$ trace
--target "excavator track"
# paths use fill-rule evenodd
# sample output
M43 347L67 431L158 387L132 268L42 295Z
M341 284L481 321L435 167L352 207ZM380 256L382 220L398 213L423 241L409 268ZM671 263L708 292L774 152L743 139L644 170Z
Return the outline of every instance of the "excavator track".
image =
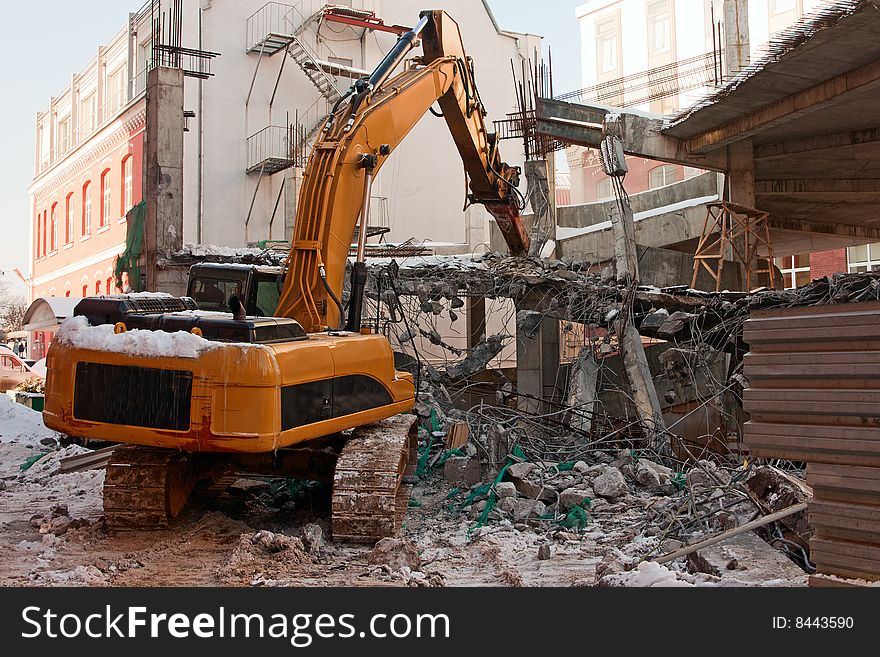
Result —
M121 445L114 450L107 465L103 493L105 522L110 530L151 530L164 528L182 511L196 483L205 478L206 470L198 460L198 455L170 449L146 447L135 445Z
M342 449L335 468L332 498L332 532L334 540L365 543L396 535L400 530L408 507L410 488L405 479L414 473L417 456L417 428L411 416L401 415L367 426L358 428Z

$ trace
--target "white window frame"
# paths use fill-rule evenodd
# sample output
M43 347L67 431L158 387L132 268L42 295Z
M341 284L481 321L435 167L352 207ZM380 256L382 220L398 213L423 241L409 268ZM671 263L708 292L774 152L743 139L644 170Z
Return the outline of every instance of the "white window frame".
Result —
M84 204L83 211L85 219L84 222L83 238L91 233L92 200L92 196L91 181L88 181L84 186L85 193L84 194Z
M811 273L811 268L810 264L804 267L795 267L795 261L796 255L790 255L782 257L778 257L774 259L774 265L778 267L783 276L783 282L786 274L791 275L792 286L785 286L785 289L797 289L797 273ZM778 261L782 261L781 265Z
M655 0L655 2L649 3L646 7L647 18L648 40L649 55L656 55L670 52L672 35L672 20L671 11L667 0ZM657 28L665 24L665 29L664 42L658 47L658 35Z
M866 245L867 255L867 260L858 260L854 261L851 257L851 249L856 247L847 247L847 253L848 273L856 273L856 269L860 267L866 267L868 272L874 271L875 266L880 271L880 243L875 243Z
M618 70L619 64L619 37L618 22L615 18L611 18L596 24L597 58L597 67L600 74L610 73ZM611 60L606 59L607 54L611 56Z
M649 180L648 179L649 189L656 189L678 182L677 177L677 171L675 165L666 164L655 167L648 172ZM656 172L662 172L662 183L655 185L652 179ZM671 180L669 179L670 175L673 176Z
M65 244L70 244L74 241L75 223L75 198L76 194L72 192L65 198L66 208L66 221Z
M111 221L111 208L110 206L112 199L110 179L111 173L109 169L103 173L101 180L102 206L101 228L110 225Z
M128 156L124 161L123 166L124 187L123 194L123 205L122 209L123 215L131 209L133 202L133 175L132 156Z
M58 230L57 203L54 203L50 209L51 234L50 235L50 247L49 251L52 252L56 251L58 246Z

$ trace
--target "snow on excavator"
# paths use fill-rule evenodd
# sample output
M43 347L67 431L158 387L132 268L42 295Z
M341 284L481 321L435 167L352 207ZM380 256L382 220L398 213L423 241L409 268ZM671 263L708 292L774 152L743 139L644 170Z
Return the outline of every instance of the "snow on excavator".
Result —
M367 275L364 257L371 182L392 151L437 101L464 163L470 184L470 201L483 204L495 218L513 254L526 254L528 243L514 194L520 171L501 161L495 136L487 132L484 112L457 24L443 11L426 11L414 29L403 36L370 76L357 81L337 104L320 133L306 167L284 283L279 295L273 275L266 275L262 294L259 271L220 265L203 268L189 291L201 300L145 295L89 298L82 301L50 347L44 420L48 427L73 436L121 443L109 461L104 490L105 517L111 529L163 527L180 512L198 482L246 473L332 482L332 531L335 539L370 541L398 532L410 495L404 477L413 469L416 440L410 411L415 401L412 375L396 371L389 340L361 327L361 311ZM359 216L360 224L348 309L341 302L344 274ZM420 38L424 53L391 77Z

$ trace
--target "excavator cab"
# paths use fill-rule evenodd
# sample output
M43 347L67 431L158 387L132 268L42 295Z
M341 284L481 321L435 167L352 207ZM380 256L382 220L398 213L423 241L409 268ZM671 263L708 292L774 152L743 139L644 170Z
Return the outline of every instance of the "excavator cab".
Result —
M189 277L187 296L195 300L200 310L222 312L230 312L229 300L234 296L242 302L248 317L273 317L280 297L279 278L282 273L282 268L239 264L223 264L203 263L191 266Z

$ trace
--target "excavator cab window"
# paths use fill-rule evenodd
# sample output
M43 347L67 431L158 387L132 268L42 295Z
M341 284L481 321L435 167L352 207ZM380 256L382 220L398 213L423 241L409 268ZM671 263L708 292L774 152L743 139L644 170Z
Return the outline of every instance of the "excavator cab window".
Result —
M280 295L277 284L277 276L273 275L258 275L256 282L255 314L258 316L267 317L275 316L274 315L279 302Z
M225 312L229 312L228 302L233 295L241 298L243 285L243 281L215 278L196 278L190 282L189 294L197 303L201 310Z

